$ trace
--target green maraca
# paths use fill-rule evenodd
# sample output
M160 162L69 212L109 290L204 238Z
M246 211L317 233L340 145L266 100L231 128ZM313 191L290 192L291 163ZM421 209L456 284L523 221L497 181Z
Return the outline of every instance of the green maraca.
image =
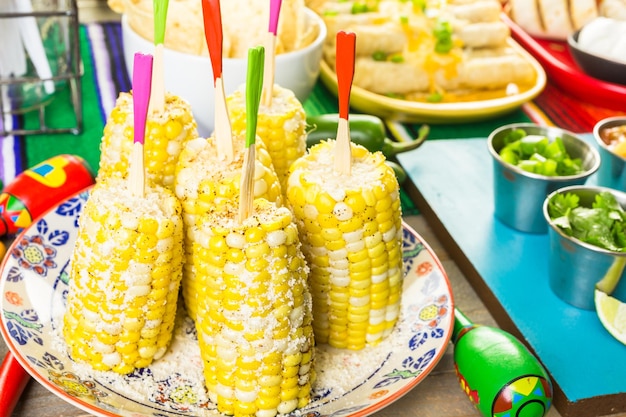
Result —
M484 417L543 417L551 407L553 391L551 381L546 371L533 354L514 336L498 328L474 324L459 310L455 308L455 322L453 334L455 370L462 388Z

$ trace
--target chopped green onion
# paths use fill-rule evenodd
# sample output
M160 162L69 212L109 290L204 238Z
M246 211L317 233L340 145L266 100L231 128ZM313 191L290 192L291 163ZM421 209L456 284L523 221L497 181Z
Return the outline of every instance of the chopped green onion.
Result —
M583 170L582 161L580 158L571 158L566 149L560 137L556 137L554 140L550 141L548 137L539 135L527 135L525 131L521 129L517 129L510 132L503 139L504 146L499 152L500 157L506 162L529 172L545 176L564 176L580 174Z
M426 9L426 1L424 0L412 0L413 6L414 9L417 10L424 12Z
M443 96L440 92L436 91L438 92L434 92L427 96L426 101L433 103L440 102L443 100Z
M375 61L380 61L378 62L386 61L387 57L387 55L385 52L381 51L377 51L373 53L372 58Z
M433 29L433 34L436 38L435 51L438 53L447 53L453 48L452 33L453 33L451 24L447 21L443 20L438 20Z
M351 12L352 14L356 14L365 13L369 12L370 10L368 6L365 2L355 2L352 7Z

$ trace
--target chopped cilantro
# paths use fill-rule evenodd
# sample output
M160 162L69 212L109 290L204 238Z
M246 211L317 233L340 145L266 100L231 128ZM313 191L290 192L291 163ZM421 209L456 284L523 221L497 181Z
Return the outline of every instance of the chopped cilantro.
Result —
M591 207L580 206L580 198L575 193L556 193L548 202L548 213L553 222L557 226L567 235L582 241L611 251L626 252L626 213L617 201L614 195L607 191L602 191L596 195Z

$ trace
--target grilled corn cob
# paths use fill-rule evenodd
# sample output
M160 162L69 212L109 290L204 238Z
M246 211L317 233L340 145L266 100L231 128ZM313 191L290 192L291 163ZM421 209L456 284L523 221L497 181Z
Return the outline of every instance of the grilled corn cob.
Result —
M377 343L390 333L399 315L402 283L402 224L398 182L392 169L387 165L381 152L371 153L362 146L351 143L352 166L350 175L335 174L333 170L335 147L335 140L328 140L312 147L307 154L292 165L287 188L287 203L294 213L299 230L304 253L310 269L309 282L313 299L314 330L317 343L327 343L334 347L358 350Z
M198 137L197 124L192 114L190 105L184 100L172 94L167 93L165 99L165 111L159 114L149 113L146 123L146 134L144 146L145 157L146 179L173 190L174 183L175 167L180 153L187 141ZM101 154L98 175L98 180L123 172L129 172L129 162L133 147L134 121L132 92L122 92L118 97L115 107L111 112L105 125L100 147Z
M111 177L95 185L81 215L77 240L71 259L70 285L63 328L63 334L73 360L90 364L95 370L111 370L121 374L127 374L138 368L146 367L165 353L172 337L182 270L183 252L182 246L183 228L180 203L170 190L160 186L147 187L145 198L134 197L125 179Z
M271 106L261 104L259 108L257 126L257 134L268 150L283 190L285 189L289 167L294 161L306 153L306 115L302 105L291 90L283 88L278 85L274 85ZM245 131L246 118L245 91L242 87L227 97L227 103L233 131Z
M229 415L267 417L290 412L307 404L310 399L311 385L315 377L313 366L314 352L311 305L311 297L306 283L308 269L301 251L297 228L293 221L292 213L285 207L280 208L264 199L256 199L254 203L254 213L240 225L237 220L237 206L198 217L197 226L200 237L193 247L195 264L199 283L198 310L196 325L203 363L206 386L212 401L216 403L219 411Z
M195 295L198 290L196 282L191 249L195 238L195 224L197 216L212 211L219 210L229 203L238 202L245 145L245 134L233 135L234 159L229 163L219 158L214 137L194 139L188 142L181 153L176 170L175 193L182 203L185 228L185 245L186 251L182 290L184 302L189 316L194 320L196 315ZM269 155L262 142L257 140L256 147L255 182L254 197L266 199L282 206L283 199L281 189Z

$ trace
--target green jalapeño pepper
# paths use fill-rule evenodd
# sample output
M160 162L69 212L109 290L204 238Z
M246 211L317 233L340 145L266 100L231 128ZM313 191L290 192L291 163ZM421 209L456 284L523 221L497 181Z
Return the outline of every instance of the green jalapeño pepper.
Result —
M406 181L408 176L406 172L402 166L394 161L386 160L385 163L386 164L393 169L399 184L401 185Z
M409 141L399 141L388 139L384 122L376 116L364 114L350 114L349 118L350 138L352 142L363 146L371 152L381 151L387 159L397 154L418 148L424 141L429 133L429 129L427 125L422 126L419 131L419 136ZM318 116L307 116L307 149L323 140L336 137L339 120L339 114L327 114Z

